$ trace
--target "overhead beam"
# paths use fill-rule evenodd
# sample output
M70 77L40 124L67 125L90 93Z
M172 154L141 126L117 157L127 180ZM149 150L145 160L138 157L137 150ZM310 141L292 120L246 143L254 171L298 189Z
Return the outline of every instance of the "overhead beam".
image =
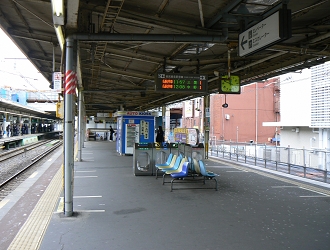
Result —
M219 34L219 30L214 30L199 28L178 23L174 23L170 21L165 18L160 18L148 16L144 16L143 14L139 13L137 16L135 12L130 12L122 10L121 12L121 16L117 17L117 23L122 23L128 25L131 23L134 24L147 27L153 27L167 31L174 32L181 34L196 34L200 35L211 34L215 34L213 35ZM100 12L96 14L98 14L102 15L102 13ZM134 15L134 19L130 18Z
M163 63L164 59L159 57L149 56L141 54L115 49L109 49L109 47L106 51L106 54L121 57L152 63ZM196 61L198 60L192 61L182 61L167 59L166 61L167 65L180 66L189 66L206 65L220 63L227 63L228 59L226 58L220 58L216 59L204 60ZM232 56L231 61L242 61L246 60L246 58L240 57L233 57Z
M291 72L297 70L308 67L308 63L307 63L303 66L305 62L310 61L308 60L313 61L318 60L315 58L311 58L305 55L301 55L303 56L292 56L284 58L281 60L276 61L271 65L266 68L260 68L259 67L258 72L251 71L251 73L245 75L243 79L242 78L242 83L247 82L251 82L256 81L261 78L263 79L273 77L274 74L279 75L283 74L282 72L286 73L288 69L291 69Z
M218 22L223 16L223 15L227 13L237 6L239 4L243 1L239 0L236 0L234 1L230 1L230 3L218 12L205 26L206 28L210 28Z
M165 7L169 4L169 0L163 0L158 9L156 13L157 18L158 17L162 17L161 16L164 12L165 11Z
M118 104L122 104L125 102L114 102L108 103L104 102L106 103L89 103L85 104L86 106L101 105L111 105Z
M117 84L120 84L122 86L127 86L127 88L130 88L132 86L132 82L126 79L121 79L120 81L116 80L109 80L109 78L105 79L103 79L97 82L97 84L99 87L102 86L108 86L106 87L113 85L113 86L117 86ZM87 73L84 74L84 81L92 79L92 75Z
M201 26L204 28L205 24L204 26L204 18L203 13L202 4L201 0L198 0L199 13L200 13Z
M66 27L69 29L76 29L78 26L77 22L78 18L79 2L79 0L72 0L68 1L65 2L67 2L66 23Z
M31 33L31 28L30 28L28 23L25 18L22 14L20 10L18 9L17 5L22 7L20 3L19 3L14 0L10 2L13 8L22 22L22 24L23 22L27 30L29 30Z
M38 19L45 24L50 27L53 27L53 24L43 19L39 16L33 12L34 11L27 8L20 3L16 0L12 0L12 2L13 2L29 13L33 16ZM18 14L27 26L29 29L29 26L25 19L19 10L17 10L18 12Z
M8 34L9 32L10 36L15 37L22 39L30 40L39 42L55 44L58 44L58 41L55 35L54 37L53 34L41 35L28 33L26 32L22 32L20 31L18 32L11 29L8 29ZM37 31L36 33L38 33Z
M84 90L81 92L86 93L106 93L111 92L109 93L118 92L145 92L148 90L146 89L105 89L107 90L103 89L94 89L90 90Z
M187 43L191 42L198 43L198 42L205 43L205 42L212 43L221 43L227 40L228 30L224 29L223 34L221 35L200 35L164 34L132 34L134 33L126 34L103 33L95 34L76 34L70 35L71 38L77 40L81 41L104 42L123 42L127 41L132 42L146 42L165 43L163 42L170 43Z
M148 80L154 80L154 76L143 75L141 74L129 72L115 69L111 69L107 67L102 67L102 72L105 73L114 74L116 75L129 77L134 78Z

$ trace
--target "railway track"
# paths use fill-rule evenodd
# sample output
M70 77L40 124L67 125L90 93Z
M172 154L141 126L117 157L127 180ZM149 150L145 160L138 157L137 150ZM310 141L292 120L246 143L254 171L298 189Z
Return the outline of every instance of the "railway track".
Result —
M49 158L52 152L59 148L62 144L62 140L51 140L47 141L43 141L43 142L28 146L19 148L5 153L0 154L0 201L5 197L11 192L21 183L27 178L40 166Z
M2 162L6 160L14 157L30 150L32 150L45 144L49 143L49 140L43 140L41 141L40 141L31 145L20 146L20 147L14 149L4 150L0 153L0 167Z

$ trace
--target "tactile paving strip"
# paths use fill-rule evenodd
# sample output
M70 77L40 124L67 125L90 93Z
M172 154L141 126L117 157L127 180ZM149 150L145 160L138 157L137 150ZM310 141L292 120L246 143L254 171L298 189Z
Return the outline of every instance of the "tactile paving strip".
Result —
M49 185L35 207L31 213L29 217L16 236L7 250L32 250L38 249L41 243L44 234L47 228L55 207L58 201L59 196L62 189L62 166L58 171Z

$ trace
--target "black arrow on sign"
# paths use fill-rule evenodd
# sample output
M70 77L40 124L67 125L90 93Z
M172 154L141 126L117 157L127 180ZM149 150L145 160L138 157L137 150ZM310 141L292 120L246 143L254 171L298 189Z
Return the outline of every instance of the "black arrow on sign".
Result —
M244 41L245 36L243 36L241 42L241 46L243 50L245 50L244 46L247 42L247 40Z

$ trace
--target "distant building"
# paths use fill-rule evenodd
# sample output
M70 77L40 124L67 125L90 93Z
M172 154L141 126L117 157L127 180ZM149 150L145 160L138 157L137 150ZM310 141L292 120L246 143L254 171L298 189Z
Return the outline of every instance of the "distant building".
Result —
M10 88L7 86L3 88L0 88L0 98L7 100L9 100L15 103L18 103L22 105L27 106L34 109L42 111L55 111L56 109L56 104L58 101L58 94L52 90L40 91L25 90L21 89Z
M188 101L184 101L183 104L182 125L183 128L194 128L199 129L200 133L204 133L204 127L203 123L204 113L204 99L201 97L197 98L195 98Z
M280 81L281 95L280 99L281 103L281 120L278 122L266 122L262 124L265 126L275 126L281 128L281 145L296 148L315 149L330 150L330 72L330 63L326 63L310 68L312 69L305 69L300 72L286 74L280 77Z
M267 81L259 82L241 87L241 95L231 95L215 94L210 96L210 139L219 140L244 142L271 143L275 137L276 131L276 127L265 127L261 125L265 121L273 121L275 122L280 120L280 107L279 96L280 92L279 85L279 78L275 78ZM222 107L224 103L228 104L227 108Z
M22 105L27 105L27 95L26 91L22 91L14 89L6 88L1 88L0 91L0 98L12 101L13 102L18 103Z

